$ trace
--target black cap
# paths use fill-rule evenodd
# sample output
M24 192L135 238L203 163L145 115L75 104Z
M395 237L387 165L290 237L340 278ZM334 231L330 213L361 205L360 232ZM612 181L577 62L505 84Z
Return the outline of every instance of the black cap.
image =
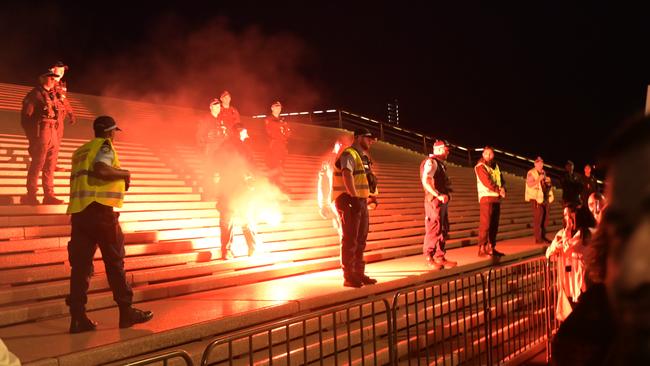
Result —
M378 138L366 128L362 127L361 127L354 130L354 137L363 136L365 137Z
M93 128L95 132L105 132L113 130L122 131L117 125L115 121L112 117L108 116L100 116L95 119L93 123Z
M57 61L56 63L52 65L52 68L59 67L63 67L65 71L69 69L68 65L65 64L61 61Z
M59 77L59 75L51 71L48 71L40 75L41 78L50 77Z

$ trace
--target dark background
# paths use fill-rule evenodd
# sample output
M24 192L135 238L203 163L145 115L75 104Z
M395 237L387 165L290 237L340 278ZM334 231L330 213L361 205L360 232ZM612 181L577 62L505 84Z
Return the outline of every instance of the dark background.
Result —
M0 82L29 84L54 61L62 60L71 66L66 76L71 91L203 108L225 88L233 93L233 102L244 115L265 113L273 100L282 99L287 112L339 107L385 121L387 102L397 97L400 103L400 125L462 145L478 147L488 144L528 156L543 155L548 162L559 164L571 158L580 172L584 163L594 160L608 137L624 120L643 111L650 74L650 59L647 53L650 35L646 9L615 7L601 3L578 6L563 3L538 5L488 4L453 7L421 2L308 2L292 3L270 2L110 2L89 4L11 1L0 4Z

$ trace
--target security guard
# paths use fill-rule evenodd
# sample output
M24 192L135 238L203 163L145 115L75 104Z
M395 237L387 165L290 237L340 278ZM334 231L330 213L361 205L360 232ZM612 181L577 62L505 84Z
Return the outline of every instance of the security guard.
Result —
M370 183L368 177L371 170L368 158L368 151L371 145L376 139L366 128L360 128L354 131L354 143L343 151L335 164L335 170L333 175L332 194L342 225L341 248L341 261L344 277L344 286L356 288L377 283L377 280L371 278L365 274L365 262L363 257L369 229L368 202L372 201L377 202L372 198ZM372 191L376 191L376 187L372 187Z
M152 311L143 311L132 307L133 292L125 277L124 264L124 236L118 221L119 213L114 212L114 207L122 207L124 195L130 184L130 172L120 168L119 158L114 148L113 141L116 131L120 131L112 117L100 116L93 123L95 138L75 151L72 158L72 170L70 178L70 198L67 213L71 215L71 239L68 244L68 254L71 267L70 294L66 301L70 308L71 318L70 333L77 333L96 329L97 324L86 316L87 293L93 269L93 259L97 245L100 248L109 284L120 312L119 321L120 329L150 320L153 316Z
M494 160L494 152L491 147L487 146L483 149L482 156L474 168L477 180L477 188L480 211L480 217L478 235L478 256L482 257L489 256L497 258L503 256L504 254L495 249L500 216L501 199L505 198L506 194L505 185L505 181L498 165Z
M424 204L425 208L425 234L423 246L423 253L428 266L435 270L452 268L456 266L458 262L450 261L445 258L446 251L445 246L449 231L448 206L450 200L451 184L444 162L449 154L449 148L447 142L440 140L436 140L433 145L433 154L421 162L420 170L421 183L425 192Z
M288 154L288 139L291 135L291 129L286 121L280 116L282 109L281 102L277 101L271 105L271 115L265 118L265 128L269 141L268 153L266 157L269 174L269 180L278 186L281 190L286 191L287 189L282 180L284 163Z
M72 106L67 96L67 85L66 81L62 79L65 73L70 68L61 61L57 61L49 70L58 75L55 79L56 83L54 88L58 98L64 107L62 113L59 113L57 125L57 130L59 142L59 147L61 144L64 132L64 124L66 117L69 117L69 123L73 126L76 122L76 120ZM54 171L65 171L66 169L62 167L56 166Z
M542 158L538 156L534 162L534 168L530 169L527 173L525 189L525 201L531 202L533 214L533 227L535 242L539 244L552 242L546 236L546 228L549 216L548 214L549 204L554 201L554 196L551 179L546 174L544 168L544 162Z
M39 79L40 85L29 92L23 100L21 115L21 125L29 142L28 150L31 161L28 171L26 183L27 195L20 198L22 204L35 205L40 204L37 198L38 184L38 176L42 171L42 182L44 194L43 204L60 204L64 202L54 196L54 171L58 157L59 145L57 126L59 116L64 110L63 104L55 92L55 87L57 74L48 72L41 75Z

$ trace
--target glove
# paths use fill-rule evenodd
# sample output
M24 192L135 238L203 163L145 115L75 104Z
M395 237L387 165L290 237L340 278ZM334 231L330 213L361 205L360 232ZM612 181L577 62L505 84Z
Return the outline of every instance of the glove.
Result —
M128 191L130 186L130 174L128 177L124 179L125 181L125 191Z

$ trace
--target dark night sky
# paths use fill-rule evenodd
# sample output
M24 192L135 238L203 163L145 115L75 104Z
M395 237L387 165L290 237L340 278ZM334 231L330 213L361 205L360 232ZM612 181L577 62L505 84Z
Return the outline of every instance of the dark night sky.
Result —
M73 92L143 98L199 107L224 88L231 90L242 115L264 113L271 99L281 98L288 111L340 106L384 121L387 100L400 99L401 125L463 145L476 146L491 145L530 156L542 154L551 162L558 163L570 158L580 165L594 158L609 134L625 119L643 110L650 73L650 29L643 9L621 9L606 5L572 6L565 4L518 7L491 4L459 7L440 6L423 1L403 6L396 2L361 2L283 3L162 2L134 8L132 3L110 2L93 11L86 5L16 2L0 4L0 81L28 84L53 60L62 59L72 67L66 76Z

